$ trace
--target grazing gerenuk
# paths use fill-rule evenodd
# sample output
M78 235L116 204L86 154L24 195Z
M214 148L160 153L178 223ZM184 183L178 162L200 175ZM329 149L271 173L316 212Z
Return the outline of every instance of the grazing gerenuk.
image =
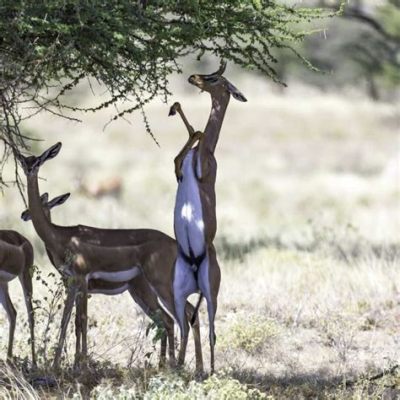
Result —
M76 362L79 362L81 356L86 361L87 351L87 296L89 292L112 294L128 290L140 305L151 308L151 313L161 310L164 325L168 332L170 355L173 359L174 346L173 321L159 305L156 292L164 307L174 316L172 285L173 268L176 257L176 244L174 240L160 231L148 229L102 229L80 225L74 226L60 226L52 223L43 206L38 187L38 172L41 165L58 154L62 143L57 143L38 157L17 155L27 177L29 212L36 231L44 243L52 263L63 276L69 276L68 292L64 307L59 340L54 361L54 366L59 367L66 330L75 301L78 315L76 322L77 342ZM202 364L199 326L197 322L194 327L194 336L196 348L196 368L202 371ZM193 317L194 307L187 303L187 313ZM149 276L151 285L147 283L142 274L143 270ZM80 338L83 344L80 350Z
M178 255L175 268L174 285L175 306L181 331L182 343L187 344L188 330L185 321L185 303L189 295L198 291L206 298L209 321L209 333L211 360L211 372L214 372L214 357L215 335L214 322L217 305L217 299L220 283L220 271L213 242L217 228L215 186L217 166L214 154L225 113L231 96L240 101L247 101L243 95L222 75L225 69L226 64L221 62L221 67L217 72L207 75L193 75L189 77L189 82L210 94L212 103L211 112L204 133L194 130L185 116L179 103L175 103L170 110L170 115L175 115L177 111L182 118L189 133L189 139L175 159L175 172L178 182L178 186L174 214L174 227L178 248ZM194 148L191 147L198 142Z
M7 314L9 321L9 338L7 355L7 359L11 362L17 313L10 299L8 288L8 283L18 276L21 283L28 315L28 320L30 332L31 352L32 361L33 365L36 365L34 328L34 316L32 304L32 279L34 256L33 248L30 242L23 236L16 231L8 230L0 230L0 300Z
M166 360L167 336L169 340L169 357L172 367L175 363L174 338L174 320L160 306L158 302L157 296L148 283L142 274L128 281L112 282L101 279L90 279L88 282L88 294L118 295L128 290L132 298L142 309L145 313L158 324L160 316L167 334L161 337L160 367L164 365ZM47 192L40 197L43 210L47 219L51 222L51 209L64 203L69 198L70 192L56 197L49 201ZM82 324L80 314L76 313L75 329L76 337L76 354L81 354ZM195 339L195 344L197 355L198 368L202 368L202 357L200 340ZM51 262L62 275L65 280L68 276L61 270L57 269L57 265L54 262L54 256L46 246L47 253ZM30 221L32 218L28 208L21 214L21 218L25 221ZM199 327L197 319L193 327L193 333L196 338L200 338ZM187 309L188 316L193 316L194 310L192 305L188 302ZM96 234L99 229L85 226L86 232L92 230Z

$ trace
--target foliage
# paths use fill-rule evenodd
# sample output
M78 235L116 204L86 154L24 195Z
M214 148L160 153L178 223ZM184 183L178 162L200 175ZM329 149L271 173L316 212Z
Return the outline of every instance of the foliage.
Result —
M172 398L181 400L200 399L224 399L241 400L252 399L256 400L266 398L266 395L262 393L257 389L252 389L227 375L222 372L210 377L202 383L197 382L192 380L188 383L174 376L168 377L162 376L158 376L151 378L148 389L144 397L145 400L156 399L163 399Z
M153 334L153 339L152 337L153 344L155 344L161 340L164 336L166 333L164 325L162 319L162 314L160 310L158 310L152 314L151 318L152 318L151 322L148 323L146 330L146 337L150 336L151 331Z
M118 106L114 119L141 109L147 131L151 133L143 108L152 99L161 96L165 99L170 94L168 80L169 74L181 72L179 58L193 53L200 59L207 53L233 62L247 69L254 69L275 80L279 79L273 66L278 60L270 53L273 48L290 48L293 43L303 40L307 33L298 29L299 24L324 16L320 9L299 8L281 4L274 0L199 1L193 0L174 1L170 0L141 2L135 0L101 1L56 0L32 2L5 0L0 5L0 103L1 108L0 137L6 148L3 160L11 154L11 149L23 149L28 147L27 138L20 132L20 124L22 120L43 111L77 120L76 112L93 112L112 106ZM91 107L83 108L75 104L68 104L65 95L78 85L82 79L94 80L105 86L108 98Z
M400 0L388 0L388 3L378 9L378 16L387 33L391 39L393 48L391 56L389 60L384 60L382 67L382 72L386 85L400 85L400 8Z
M46 293L41 300L39 299L33 300L35 307L36 332L40 326L40 339L36 344L36 349L38 361L48 368L50 364L49 360L53 358L52 348L56 346L56 338L55 333L57 332L56 323L57 313L59 313L62 307L62 302L64 294L64 285L62 280L58 280L54 272L50 272L43 276L44 275L40 268L35 267L35 280L41 284L42 293Z
M98 386L93 390L91 394L92 398L99 400L124 400L135 399L139 398L137 391L134 387L127 387L123 385L117 388L112 387L112 385L107 385L103 384ZM76 392L72 398L77 400L82 398L82 396Z

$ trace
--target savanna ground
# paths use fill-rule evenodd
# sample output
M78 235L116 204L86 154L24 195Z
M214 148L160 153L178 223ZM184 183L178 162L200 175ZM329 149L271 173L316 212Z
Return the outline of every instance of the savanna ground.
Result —
M37 332L40 366L39 371L28 373L24 359L29 356L28 331L21 290L16 280L10 287L19 314L14 351L22 373L1 366L0 398L118 398L173 399L316 398L400 398L400 375L395 366L400 363L400 290L399 271L400 117L399 104L374 103L352 92L340 95L315 92L293 85L283 94L262 82L250 78L233 80L248 98L248 104L231 101L217 150L218 169L217 190L219 227L216 242L222 275L217 321L217 375L202 382L194 381L194 347L190 340L185 370L179 373L158 370L158 344L151 341L155 331L148 328L149 322L127 294L111 297L96 295L89 300L89 343L92 362L88 372L77 376L69 368L73 360L74 335L71 323L64 373L46 381L38 378L51 376L50 364L59 324L62 289L31 224L18 219L24 207L16 188L7 188L0 200L0 227L17 229L32 240L36 251L35 296L37 300ZM159 149L145 132L139 113L130 118L132 125L120 120L102 130L111 113L86 115L82 125L43 115L29 121L26 131L45 140L33 146L36 153L59 141L63 142L61 153L42 168L40 187L52 196L72 192L68 202L53 211L53 220L59 224L85 224L103 227L152 227L173 235L172 217L176 186L172 161L187 135L179 118L167 118L168 106L160 102L148 106L148 118L160 145ZM170 101L180 100L189 119L196 128L202 128L210 110L207 94L200 95L181 77L176 94ZM102 181L121 177L122 187L120 193L96 198L87 193ZM209 351L206 313L204 305L201 312L203 348L207 368ZM0 311L0 354L5 355L8 330L5 314ZM71 101L90 102L90 92L83 89Z

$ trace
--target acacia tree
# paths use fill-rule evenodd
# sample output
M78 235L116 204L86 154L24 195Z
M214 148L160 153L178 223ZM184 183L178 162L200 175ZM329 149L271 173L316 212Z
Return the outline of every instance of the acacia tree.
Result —
M66 118L76 119L75 112L94 112L118 103L120 107L113 118L116 119L136 110L142 110L147 129L151 134L143 109L146 104L156 97L169 95L168 77L173 73L181 73L181 67L177 61L180 57L195 53L200 60L207 52L243 67L255 70L274 80L278 80L274 65L277 61L270 51L274 48L291 48L292 44L303 39L307 33L297 28L307 22L323 16L321 9L297 8L282 4L274 0L232 0L226 1L174 0L152 0L148 1L122 0L50 0L46 1L2 0L0 7L0 139L4 144L3 163L16 151L29 148L29 140L20 129L20 122L41 112L50 112ZM77 86L82 79L95 79L109 91L109 100L99 102L95 107L83 108L66 104L65 95Z

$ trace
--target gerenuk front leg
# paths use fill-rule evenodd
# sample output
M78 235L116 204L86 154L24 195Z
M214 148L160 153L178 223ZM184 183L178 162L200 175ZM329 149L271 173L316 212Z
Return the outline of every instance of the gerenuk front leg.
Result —
M175 174L177 178L178 182L182 177L182 165L183 161L188 153L196 142L201 140L202 139L204 134L200 131L196 131L188 140L174 160L175 168Z
M178 112L182 119L188 131L190 137L191 136L195 133L195 132L193 128L189 123L183 111L179 102L175 102L171 107L169 112L169 116L173 116L177 114L175 113Z

